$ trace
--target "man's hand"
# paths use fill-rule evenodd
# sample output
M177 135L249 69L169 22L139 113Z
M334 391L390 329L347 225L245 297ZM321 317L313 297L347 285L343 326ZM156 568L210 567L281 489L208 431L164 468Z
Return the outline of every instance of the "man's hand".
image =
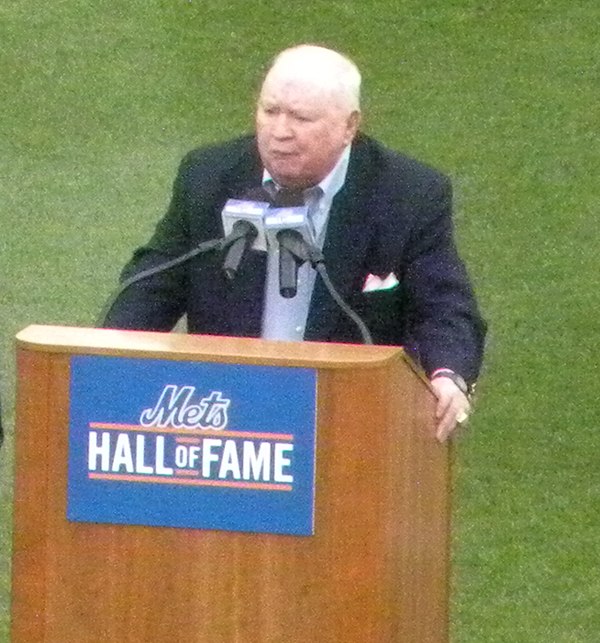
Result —
M466 423L471 410L471 406L467 397L452 379L440 375L431 380L431 385L438 400L436 408L436 418L438 421L436 433L436 437L440 442L444 442L451 436L458 426Z

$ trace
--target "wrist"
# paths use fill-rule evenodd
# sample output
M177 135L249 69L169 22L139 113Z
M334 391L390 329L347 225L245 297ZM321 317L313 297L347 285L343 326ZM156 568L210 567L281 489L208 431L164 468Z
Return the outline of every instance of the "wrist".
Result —
M438 368L430 376L430 380L433 380L439 377L445 377L451 380L464 395L470 400L473 393L473 387L468 384L463 377L451 369L445 368Z

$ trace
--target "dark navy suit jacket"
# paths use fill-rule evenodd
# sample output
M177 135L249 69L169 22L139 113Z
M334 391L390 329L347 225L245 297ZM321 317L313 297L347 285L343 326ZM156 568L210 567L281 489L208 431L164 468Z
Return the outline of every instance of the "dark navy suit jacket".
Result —
M366 321L376 344L404 345L428 373L443 367L452 369L473 383L480 370L485 331L465 269L455 250L451 214L451 185L447 178L431 168L388 149L361 133L353 143L346 182L333 201L323 252L329 276L344 299ZM170 330L185 312L190 333L255 337L260 336L265 283L266 253L250 252L232 283L227 280L222 271L222 257L213 252L197 257L185 265L141 281L122 292L104 321L106 327L147 330ZM245 137L223 144L192 151L184 158L178 172L169 209L148 244L138 249L123 271L122 279L185 252L199 243L223 235L220 213L226 200L261 184L263 169L253 137ZM361 343L360 335L352 322L343 315L317 276L305 334L305 340ZM400 284L391 290L362 293L365 280L369 274L384 277L394 272Z

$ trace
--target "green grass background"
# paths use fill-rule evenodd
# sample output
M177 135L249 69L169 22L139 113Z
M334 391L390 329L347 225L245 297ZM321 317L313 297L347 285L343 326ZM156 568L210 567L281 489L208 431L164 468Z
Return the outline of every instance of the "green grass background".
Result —
M600 642L600 439L598 390L599 288L599 41L600 5L592 0L401 0L285 2L208 0L56 0L46 3L3 0L0 9L1 118L0 363L7 440L0 456L0 641L8 641L14 384L13 335L29 323L91 325L131 249L146 238L165 207L179 157L190 148L251 129L254 94L267 61L280 48L303 41L323 43L350 53L364 72L365 129L390 145L450 172L455 184L457 235L490 325L489 349L475 417L456 450L452 632L456 642Z

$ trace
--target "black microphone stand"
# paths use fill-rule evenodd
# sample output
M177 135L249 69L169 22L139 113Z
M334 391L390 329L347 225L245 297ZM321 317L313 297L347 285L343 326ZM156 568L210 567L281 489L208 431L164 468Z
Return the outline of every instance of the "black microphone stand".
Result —
M240 221L235 224L230 234L224 238L212 239L201 243L191 250L179 256L148 269L144 270L121 282L109 297L102 309L96 321L95 327L103 327L113 306L120 295L131 286L137 282L180 265L201 254L215 250L221 251L229 248L233 254L233 247L238 242L242 242L244 247L253 240L257 233L256 227L245 221ZM231 259L233 270L237 270L242 254L241 252L237 264L235 264L235 252ZM236 248L236 253L238 252L239 244ZM236 225L239 223L244 225Z

